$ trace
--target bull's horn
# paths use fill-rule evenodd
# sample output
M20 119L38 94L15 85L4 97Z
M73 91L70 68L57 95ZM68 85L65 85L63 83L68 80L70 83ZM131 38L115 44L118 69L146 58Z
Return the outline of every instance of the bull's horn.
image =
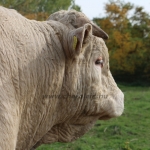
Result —
M109 38L108 34L105 32L100 28L96 25L94 24L92 24L93 28L93 35L98 36L96 37L100 37L106 40Z

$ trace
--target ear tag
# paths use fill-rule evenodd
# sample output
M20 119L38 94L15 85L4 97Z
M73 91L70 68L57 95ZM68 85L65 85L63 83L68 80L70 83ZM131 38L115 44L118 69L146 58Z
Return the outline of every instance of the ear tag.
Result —
M75 36L73 36L73 50L75 50L77 45L77 37Z

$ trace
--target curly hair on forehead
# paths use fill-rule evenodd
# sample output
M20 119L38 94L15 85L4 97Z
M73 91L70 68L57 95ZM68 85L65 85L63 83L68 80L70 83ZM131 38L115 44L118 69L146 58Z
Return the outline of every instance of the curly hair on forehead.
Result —
M100 40L98 39L101 39L95 36L93 36L92 39L93 46L93 50L96 49L98 49L98 45L100 42Z
M107 46L105 44L104 40L101 38L94 36L92 36L92 40L91 38L93 46L92 51L97 50L95 51L100 51L103 55L104 57L108 59L109 57Z

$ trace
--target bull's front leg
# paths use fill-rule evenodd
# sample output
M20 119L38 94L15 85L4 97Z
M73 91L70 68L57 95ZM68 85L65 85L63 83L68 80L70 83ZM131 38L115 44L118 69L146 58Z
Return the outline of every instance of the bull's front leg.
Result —
M4 93L6 92L2 92L2 89L0 92L0 150L14 150L16 149L17 137L19 125L19 119L17 106L14 98L6 96L9 94L5 95Z

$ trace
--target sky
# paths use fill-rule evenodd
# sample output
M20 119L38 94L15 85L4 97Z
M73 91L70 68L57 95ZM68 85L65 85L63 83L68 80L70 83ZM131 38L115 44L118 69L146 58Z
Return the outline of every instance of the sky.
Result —
M95 17L101 17L105 16L105 12L104 7L106 2L107 4L108 0L75 0L75 3L80 6L82 11L86 16L92 20ZM129 2L135 5L136 6L142 6L146 12L150 14L150 0L124 0L124 2Z

